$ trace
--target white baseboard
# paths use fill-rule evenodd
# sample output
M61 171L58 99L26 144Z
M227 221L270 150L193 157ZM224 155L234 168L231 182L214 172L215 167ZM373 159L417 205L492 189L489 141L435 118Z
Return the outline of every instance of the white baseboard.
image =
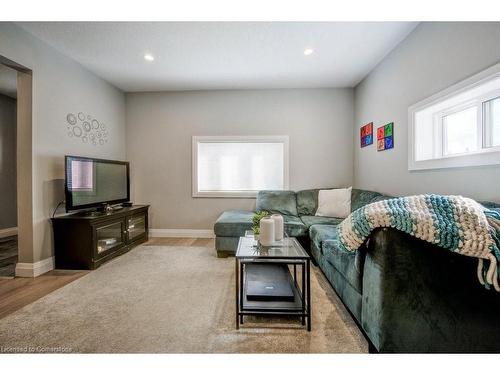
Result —
M34 263L16 263L15 274L18 277L36 277L49 271L53 270L55 266L54 263L54 256Z
M17 227L14 227L10 228L0 229L0 238L2 238L17 235L18 233L18 229Z
M212 229L154 229L150 229L149 232L150 237L167 237L188 238L214 238L215 235Z

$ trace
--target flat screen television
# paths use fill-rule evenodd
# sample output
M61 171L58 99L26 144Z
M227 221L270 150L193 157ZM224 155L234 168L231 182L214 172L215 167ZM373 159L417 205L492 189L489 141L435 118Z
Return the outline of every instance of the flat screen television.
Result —
M130 190L129 163L124 161L108 160L76 156L65 156L65 188L66 210L68 212L82 209L86 209L127 202L130 200Z

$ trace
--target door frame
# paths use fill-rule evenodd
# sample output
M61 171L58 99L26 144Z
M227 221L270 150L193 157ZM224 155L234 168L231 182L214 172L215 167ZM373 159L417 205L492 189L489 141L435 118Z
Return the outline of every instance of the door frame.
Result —
M18 239L18 263L34 263L33 237L33 140L32 117L33 111L32 107L33 99L33 95L32 70L18 63L0 55L0 63L17 71L17 119L16 123L17 133L16 140L17 192L17 217ZM18 274L18 269L16 265L16 276L27 276L29 275Z

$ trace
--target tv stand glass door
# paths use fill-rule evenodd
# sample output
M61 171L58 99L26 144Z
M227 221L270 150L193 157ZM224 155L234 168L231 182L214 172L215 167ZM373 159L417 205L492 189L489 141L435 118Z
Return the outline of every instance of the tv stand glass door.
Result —
M130 217L127 220L127 225L128 241L132 241L139 237L144 236L146 232L146 213L141 213Z
M126 232L124 229L124 225L123 221L104 224L95 227L95 233L97 240L96 242L97 246L97 257L104 253L116 247L122 246L125 241L125 236Z

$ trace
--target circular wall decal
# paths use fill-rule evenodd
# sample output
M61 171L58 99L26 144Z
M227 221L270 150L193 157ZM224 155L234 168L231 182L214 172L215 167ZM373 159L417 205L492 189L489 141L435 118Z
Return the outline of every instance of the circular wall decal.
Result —
M81 137L83 132L81 128L77 126L75 126L72 131L74 136L79 137Z
M77 121L77 120L76 116L72 113L68 113L66 117L67 122L71 125L75 125Z
M83 124L83 129L84 127L85 132L90 132L91 130L91 124L89 122L85 121Z
M91 116L92 115L87 115L83 112L67 113L66 118L67 124L67 132L69 137L73 137L80 138L83 143L91 143L94 145L103 145L108 142L108 135L107 126Z

